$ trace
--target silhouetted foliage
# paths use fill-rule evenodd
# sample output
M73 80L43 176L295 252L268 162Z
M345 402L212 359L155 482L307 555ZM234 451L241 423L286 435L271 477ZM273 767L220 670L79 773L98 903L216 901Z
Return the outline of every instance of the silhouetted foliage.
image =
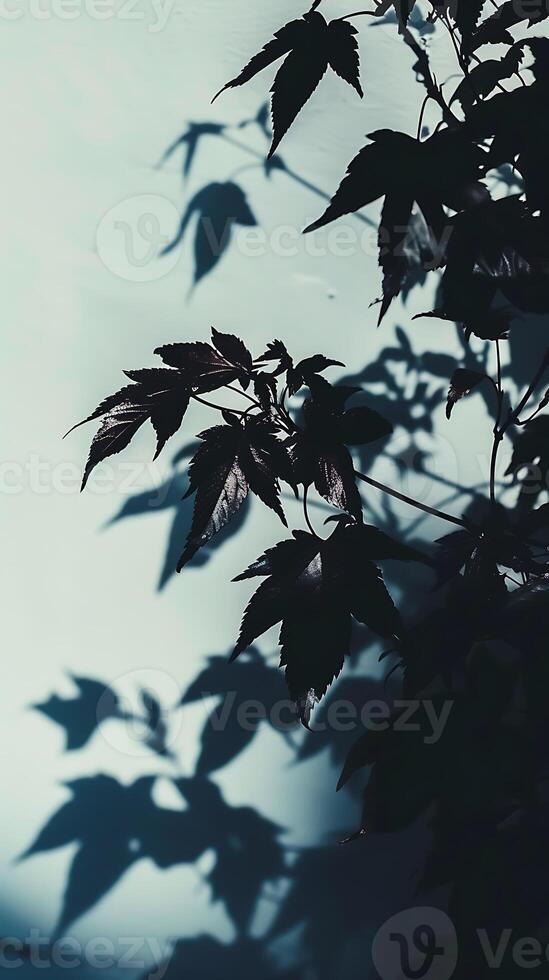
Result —
M339 786L368 769L361 820L346 849L319 846L290 857L279 841L280 829L253 810L229 807L209 776L247 750L255 734L230 720L218 745L210 722L203 730L195 776L172 780L189 807L178 813L155 806L148 777L126 788L103 775L69 784L73 797L45 826L28 855L78 840L59 929L87 910L136 859L147 856L162 868L215 851L216 862L207 879L214 900L223 900L238 936L230 951L211 937L181 941L169 971L192 970L192 976L216 977L234 955L240 975L335 977L337 941L351 945L366 919L360 891L371 894L363 848L384 854L413 833L417 889L448 906L460 940L459 978L492 976L476 936L479 926L496 936L509 924L521 934L543 937L549 904L547 881L547 629L549 625L548 502L548 393L549 348L528 358L530 316L549 316L549 124L549 39L526 33L548 16L542 9L528 13L507 2L494 12L481 0L428 3L426 20L412 0L382 0L373 11L359 11L327 23L314 0L311 9L282 28L224 89L239 87L282 58L271 92L272 155L330 66L362 96L355 17L370 14L396 24L425 95L416 135L381 128L370 134L323 212L307 233L382 199L378 238L382 285L380 322L394 300L428 277L440 276L434 310L422 315L453 323L462 356L429 350L419 355L405 330L364 370L333 385L323 374L343 364L319 352L296 362L280 339L255 358L240 337L213 329L211 342L178 342L156 348L166 367L127 372L131 383L103 401L86 421L102 419L85 469L83 487L97 463L126 447L145 419L153 422L158 453L179 428L193 399L220 413L216 424L204 431L189 467L188 495L194 494L194 513L185 512L180 570L234 520L252 494L288 525L282 499L284 485L302 502L304 523L271 547L236 579L264 578L245 611L231 666L214 658L183 695L180 708L210 694L222 700L224 688L241 683L240 697L253 691L268 705L280 676L247 648L279 622L280 661L296 714L308 730L295 749L299 760L327 747L340 762L341 748L328 732L314 745L314 721L325 717L339 687L315 710L353 651L352 623L366 625L368 654L380 636L390 685L384 726L368 725L346 755ZM417 473L429 473L416 435L430 431L446 390L449 425L470 392L483 399L493 423L488 479L459 517L364 474L382 452L391 458L391 435L398 426L406 430ZM234 225L256 222L243 193L232 181L203 188L188 205L175 246L198 211L195 282L214 267ZM83 746L96 728L86 699L91 688L79 680L79 701L51 700L38 708L67 729L67 749ZM430 552L405 541L390 506L395 499L447 525ZM431 68L426 37L449 34L461 78L448 101ZM265 884L284 880L287 887L262 946L249 936L252 912ZM296 967L273 967L267 944L303 924L308 948ZM169 752L162 707L146 692L142 698L148 747L162 756ZM226 138L225 126L194 124L178 142L187 147L186 174L201 135ZM344 675L347 703L365 706L373 680ZM314 492L331 510L332 529L320 536L310 518ZM379 495L380 527L364 520L363 483ZM386 584L394 561L404 591L398 610ZM90 799L114 813L109 829L90 818ZM217 252L206 252L203 216L216 232ZM505 441L513 447L502 487L500 452ZM415 561L421 596L401 570ZM433 131L422 125L427 105L440 117ZM105 689L110 718L119 718L116 695ZM464 488L443 476L438 479L462 501ZM501 363L507 339L518 368ZM486 45L504 45L484 61L477 53ZM253 122L265 133L268 117L263 109ZM229 390L228 406L209 400ZM355 382L377 388L364 398Z

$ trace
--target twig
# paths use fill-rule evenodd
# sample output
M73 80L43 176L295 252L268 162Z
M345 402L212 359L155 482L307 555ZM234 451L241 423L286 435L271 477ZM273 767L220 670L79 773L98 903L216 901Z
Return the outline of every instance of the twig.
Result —
M422 503L371 478L362 473L355 470L355 476L367 484L405 503L430 515L467 529L475 533L476 529L465 520L456 517Z

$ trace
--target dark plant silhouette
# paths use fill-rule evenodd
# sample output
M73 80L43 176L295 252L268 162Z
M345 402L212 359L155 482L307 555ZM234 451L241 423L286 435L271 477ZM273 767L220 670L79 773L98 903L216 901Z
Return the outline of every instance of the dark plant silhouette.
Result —
M378 200L383 202L378 234L382 292L379 322L412 285L439 276L435 307L423 314L457 330L461 358L431 351L417 355L407 331L359 374L332 385L324 372L344 365L320 352L296 362L280 339L255 357L241 337L213 329L211 342L177 342L156 348L165 366L126 372L131 383L104 400L86 421L101 420L84 472L83 487L97 464L126 447L141 424L150 419L157 437L157 454L179 429L193 400L219 413L189 464L187 496L195 495L192 518L187 514L177 570L197 559L254 494L287 526L282 486L302 502L304 528L293 528L236 578L263 578L249 602L232 655L233 669L214 658L182 698L181 708L208 693L220 700L225 683L270 701L276 676L250 648L270 627L280 624L280 661L295 710L306 729L327 715L335 688L314 711L361 641L386 663L390 717L382 727L369 724L346 753L340 787L368 768L362 818L344 849L327 846L292 855L281 846L278 828L254 811L229 807L210 776L248 748L254 736L231 721L221 744L205 727L195 776L173 778L189 809L175 813L155 806L148 777L126 788L103 776L70 784L73 799L50 820L28 854L78 841L59 929L90 907L139 856L163 866L190 861L212 848L218 858L208 880L213 899L224 901L238 936L229 950L205 936L178 944L170 969L213 978L233 955L242 976L355 977L339 958L338 940L351 956L362 929L393 913L406 890L393 879L391 900L373 890L377 853L382 874L390 868L389 852L410 861L418 894L448 908L458 939L457 978L489 977L493 967L478 937L483 929L495 948L504 928L543 940L549 909L547 877L547 629L549 617L547 458L549 349L544 333L549 312L548 162L549 38L530 33L548 14L505 2L495 9L480 0L429 3L426 21L412 0L386 0L328 23L314 2L302 17L281 28L224 89L239 87L282 58L271 92L272 155L330 67L362 96L355 17L395 23L425 94L415 135L378 128L353 160L323 214L304 231L311 233ZM474 488L461 515L431 505L374 478L368 471L379 454L390 454L393 429L404 426L418 472L429 473L413 437L429 429L445 388L447 425L454 425L465 399L482 399L494 424L483 495ZM202 229L196 242L196 281L214 266L233 224L255 222L242 191L231 181L206 187L195 196L182 220L178 242L195 212L208 217L219 236L217 253L206 251ZM82 717L75 721L75 702L52 699L39 709L67 728L69 748L81 747L95 730L81 682ZM431 69L427 39L445 31L455 54L460 79L449 97ZM397 500L441 525L431 547L418 548L411 533L405 541L389 504ZM251 914L266 882L287 884L263 943L250 936ZM160 704L145 695L143 705L149 746L160 755L169 753ZM442 949L419 932L412 965L401 934L402 973L417 977ZM270 945L301 925L307 939L296 962L273 966ZM326 747L341 762L341 741L312 731L295 743L298 760ZM340 685L354 709L368 703L372 680L345 673ZM225 127L195 124L179 142L187 147L186 174L201 135L227 139ZM115 815L108 839L87 812L91 794L102 797ZM382 520L364 523L363 488L379 495ZM310 516L315 493L330 509L322 535ZM517 978L517 965L503 950L500 976ZM501 449L506 442L513 453L502 490ZM414 380L414 395L405 395L395 367ZM116 694L107 692L110 719L119 718ZM383 387L364 398L355 382ZM395 606L392 570L404 593ZM463 488L441 478L463 503ZM433 130L425 126L426 109L437 117ZM510 340L511 360L505 367L501 354ZM267 120L262 112L254 122L265 132Z

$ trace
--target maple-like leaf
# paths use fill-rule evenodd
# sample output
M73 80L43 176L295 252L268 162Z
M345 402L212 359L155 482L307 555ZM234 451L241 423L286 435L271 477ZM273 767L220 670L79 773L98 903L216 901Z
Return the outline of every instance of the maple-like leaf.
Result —
M355 212L381 197L391 194L409 195L427 210L429 205L445 203L452 207L462 187L481 176L484 156L465 131L442 129L422 142L403 133L387 130L380 130L369 134L370 144L363 148L350 164L343 180L323 215L306 228L305 232L313 231L346 214Z
M133 437L144 422L150 419L157 436L156 458L169 438L179 429L190 400L190 392L187 380L179 371L157 368L124 372L134 384L126 386L104 400L91 415L73 427L69 432L92 420L103 418L102 423L92 442L82 481L83 490L91 473L97 464L127 447Z
M276 32L274 38L265 45L261 52L252 58L242 71L222 88L213 101L224 91L244 84L265 68L286 56L276 75L271 91L271 110L273 125L273 138L269 158L274 154L279 144L301 110L313 93L329 67L356 90L359 96L363 95L360 80L359 55L356 37L358 31L346 20L339 19L328 23L318 11L312 9L300 18L292 21Z
M234 517L251 490L269 507L276 512L285 525L286 521L280 502L278 477L283 476L284 450L267 423L250 419L243 425L235 418L235 424L217 425L199 434L203 444L191 462L189 470L190 485L188 494L196 492L192 523L186 545L177 567L179 572L201 547L205 544ZM288 463L288 479L290 470Z
M444 129L422 142L398 131L380 130L369 134L370 144L363 148L350 164L344 178L323 215L305 229L306 233L316 230L346 214L356 212L379 198L385 198L378 235L380 262L383 272L383 295L379 321L383 318L392 300L401 290L407 271L407 261L402 248L409 231L414 201L419 206L431 235L436 243L443 237L447 222L443 205L457 209L462 206L464 194L472 192L482 174L485 157L470 137L459 130Z
M400 617L384 584L381 572L374 562L386 559L425 560L418 552L394 541L376 528L340 522L330 538L323 540L305 532L294 532L293 538L281 542L262 556L239 577L268 576L252 598L244 614L239 637L233 653L233 660L270 627L282 621L280 634L281 660L291 697L297 704L303 721L307 721L312 705L320 699L341 669L350 644L351 617L381 635L394 637L401 630Z
M450 101L450 105L457 100L460 104L465 114L469 114L479 99L486 99L503 79L510 78L519 71L520 64L524 55L523 48L519 45L515 45L500 59L492 59L484 61L472 67L465 78L461 81L454 92Z
M308 380L312 396L303 403L303 415L306 426L295 436L292 454L296 482L308 486L313 484L319 494L336 507L353 515L358 521L362 521L362 503L356 484L353 460L346 446L368 444L391 434L393 426L376 411L364 405L345 410L345 401L358 390L344 386L332 386L317 375Z
M474 33L471 40L471 49L475 50L484 44L513 44L513 38L509 31L510 28L527 21L529 26L540 22L549 16L549 12L542 4L528 5L517 4L512 0L506 0L492 15L483 21Z
M212 391L238 380L246 388L252 368L252 357L242 341L234 335L221 333L212 327L212 337L213 345L203 342L186 342L169 344L156 348L155 353L159 355L166 364L177 369L190 387L200 392Z

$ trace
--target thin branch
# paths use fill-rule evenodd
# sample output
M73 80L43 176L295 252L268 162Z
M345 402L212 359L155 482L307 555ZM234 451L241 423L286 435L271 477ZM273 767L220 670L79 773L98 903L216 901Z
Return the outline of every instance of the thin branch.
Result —
M306 523L310 532L314 537L318 537L318 536L312 524L309 516L307 499L308 497L308 487L305 485L303 495L303 510Z
M424 115L427 105L431 98L430 94L428 92L424 99L422 104L418 121L417 132L416 138L419 142L421 136L421 132Z
M432 74L427 53L425 49L420 46L410 29L406 27L403 32L402 36L405 43L409 46L416 56L418 61L418 74L420 74L427 92L430 96L439 106L442 112L444 120L452 128L457 125L461 125L458 119L446 103L441 90L437 84Z
M343 21L354 17L361 16L379 16L376 11L358 10L335 19L338 21Z
M456 525L467 529L475 533L476 529L465 520L456 517L422 503L371 478L362 473L355 470L355 476L367 484L405 503L430 515Z
M243 415L246 413L243 410L215 404L205 399L198 395L193 393L191 397L198 402L210 408L214 409L218 411L223 411L232 412L236 414Z
M251 402L257 407L261 408L259 401L248 394L243 390L237 388L230 384L225 384L224 388L242 396Z

